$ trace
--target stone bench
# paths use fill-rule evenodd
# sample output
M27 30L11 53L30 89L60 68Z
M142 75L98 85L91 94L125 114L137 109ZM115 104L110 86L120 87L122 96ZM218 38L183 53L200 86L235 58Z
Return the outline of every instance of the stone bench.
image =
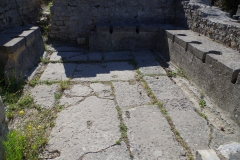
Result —
M240 88L240 56L239 51L233 50L213 41L205 36L201 36L198 34L189 30L166 30L166 35L168 43L169 56L171 61L180 68L183 69L187 77L188 77L219 107L229 115L235 121L239 122L240 118L240 96L239 92Z
M26 75L29 69L33 67L34 63L39 57L43 55L44 51L44 46L42 36L39 28L37 27L29 26L25 26L23 27L19 27L7 30L0 34L0 69L4 71L5 76L5 80L8 81L8 78L13 77L17 79Z

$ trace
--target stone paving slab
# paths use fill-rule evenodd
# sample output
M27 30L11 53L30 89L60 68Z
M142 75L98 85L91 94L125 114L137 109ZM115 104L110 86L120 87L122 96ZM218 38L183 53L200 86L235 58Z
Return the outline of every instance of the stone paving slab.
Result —
M39 105L43 108L49 108L53 107L53 106L55 102L55 98L54 94L58 92L58 88L59 88L58 84L54 84L52 85L40 85L36 86L32 89L30 91L31 96L34 98L34 102L38 105Z
M150 51L139 51L137 52L133 52L134 59L138 61L139 60L145 60L147 62L155 61L155 57L153 55Z
M158 62L154 60L154 61L149 62L144 60L136 60L138 68L139 68L140 72L144 75L166 75L166 71L160 66Z
M66 97L65 95L63 96L62 96L60 100L59 105L61 105L65 107L72 106L79 104L84 98L85 97Z
M88 59L87 55L81 52L53 52L50 58L50 61L75 61L73 62L77 61L75 62L82 61L87 61Z
M123 114L123 118L125 123L128 128L128 136L130 143L131 150L135 159L154 160L171 160L169 159L178 160L184 160L188 158L185 157L185 153L181 145L176 141L174 136L168 123L161 113L157 106L140 106L136 108L129 109Z
M76 64L72 63L49 63L45 70L40 79L40 81L47 81L45 80L54 81L67 80L72 77L74 71L76 66Z
M93 90L97 97L102 98L114 99L114 97L110 84L109 85L100 83L93 83L91 84L90 85L90 86Z
M127 61L133 59L131 52L127 51L123 51L121 52L110 52L104 53L104 60L107 61Z
M138 106L147 104L151 102L151 101L146 92L144 88L141 84L137 82L133 84L132 84L129 82L113 82L113 84L115 92L117 102L120 108L125 109L131 107L136 107Z
M91 94L92 93L92 89L90 87L82 85L83 84L79 84L71 86L71 88L64 91L64 95L66 95L70 97L85 97Z
M115 104L113 100L102 99L92 96L87 98L79 104L75 106L70 107L60 112L56 120L56 124L51 133L49 143L49 149L48 147L49 152L58 150L60 153L60 157L55 158L55 160L78 160L84 153L93 152L98 152L111 146L115 144L118 139L119 141L120 135L119 126L120 122L118 118L117 119L118 115Z
M155 58L151 52L149 51L141 51L139 52L133 52L134 58L137 63L137 65L140 71L145 75L153 74L154 75L166 75L166 73L165 71L159 64L155 59Z
M193 107L193 103L188 100L185 96L181 89L176 86L168 77L164 76L160 76L156 78L150 77L146 77L144 78L155 95L160 102L163 102L164 106L169 114L176 128L179 132L182 137L187 143L190 147L194 154L196 150L207 149L209 148L208 145L210 137L210 129L208 125L206 120L201 117L195 112Z
M99 52L91 52L87 53L87 54L89 62L90 61L101 61L103 58L103 53Z
M123 142L122 141L121 145L116 145L109 148L100 152L96 153L89 153L85 156L84 157L82 160L130 160L129 152L128 152L126 144Z
M73 81L103 81L122 80L133 80L136 74L134 71L134 67L127 62L108 62L110 63L106 63L86 64L78 64L76 70L73 75Z

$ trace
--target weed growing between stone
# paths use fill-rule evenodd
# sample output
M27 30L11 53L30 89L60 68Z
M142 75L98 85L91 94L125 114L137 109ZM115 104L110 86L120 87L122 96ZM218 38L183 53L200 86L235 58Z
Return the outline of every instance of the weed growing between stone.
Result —
M59 89L61 92L67 89L69 89L70 85L70 80L65 80L67 81L60 81L60 88Z
M11 119L11 122L15 121L15 128L8 133L7 139L4 143L5 151L5 158L10 160L12 160L12 156L21 157L19 160L25 159L30 160L37 160L39 157L39 153L43 151L44 148L48 141L48 138L51 128L54 127L54 121L58 112L62 110L62 106L55 105L52 109L43 109L40 107L34 107L38 105L32 103L32 98L29 97L20 99L17 105L17 109L13 111L14 119ZM20 106L25 104L27 107ZM13 144L14 141L18 143Z
M7 140L4 142L3 143L5 150L5 156L6 160L22 160L23 156L23 152L24 148L23 144L24 142L24 136L18 131L11 131L7 136Z
M128 149L131 159L133 159L133 155L130 149L129 142L127 135L127 131L128 129L126 125L124 124L122 115L122 111L120 107L118 105L116 108L118 113L118 117L120 121L120 123L119 127L121 132L121 138L117 141L116 142L117 145L120 145L122 140L123 141L127 144Z
M152 101L152 105L157 105L161 112L164 116L168 122L170 126L172 131L174 134L176 139L182 146L185 150L186 154L190 160L193 160L193 154L191 152L190 148L187 144L183 139L180 134L175 127L171 118L168 114L167 111L163 105L163 103L159 102L149 86L148 86L147 82L143 79L144 76L142 74L137 68L137 66L135 66L137 70L137 72L140 78L139 79L139 80L144 87L147 92L148 96L150 97Z
M47 143L51 128L55 125L54 121L58 112L61 111L62 107L57 105L50 109L44 109L34 103L34 99L28 94L23 95L23 90L25 82L23 80L16 84L17 80L11 79L7 85L2 77L0 80L0 94L6 107L6 115L7 119L10 129L3 144L5 149L5 160L21 160L25 159L30 160L37 160L44 147ZM32 86L38 85L38 79L35 79L28 83Z
M177 73L173 71L167 71L167 76L171 78L174 77L178 76L177 75Z
M48 64L50 61L49 60L42 57L40 57L40 61L45 64Z
M203 93L201 93L200 98L199 106L200 106L202 110L206 105L206 101L204 100L205 96L204 97Z

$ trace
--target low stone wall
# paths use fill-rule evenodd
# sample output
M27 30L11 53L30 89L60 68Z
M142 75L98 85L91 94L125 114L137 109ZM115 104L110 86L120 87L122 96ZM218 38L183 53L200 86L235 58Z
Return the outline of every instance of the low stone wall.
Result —
M132 51L142 49L156 50L161 51L160 44L159 46L160 42L162 44L164 34L166 29L174 29L174 26L170 25L153 24L149 25L137 24L128 24L126 25L122 24L117 24L110 26L107 24L97 25L96 31L94 31L90 32L89 39L89 49L92 51L123 51L130 50Z
M183 2L188 27L192 30L201 34L202 34L219 43L221 43L227 46L240 51L240 23L233 22L227 13L220 10L219 8L215 7L211 7L203 4L195 3L189 3L188 1L184 1L186 2Z
M160 23L175 23L178 19L183 18L184 14L182 7L181 1L171 0L131 0L133 1L125 0L116 1L96 0L55 0L51 9L52 17L51 32L50 36L53 38L68 39L77 40L78 37L87 37L90 31L95 30L97 25L100 23L108 23L108 26L115 24L126 24L139 23L143 24Z
M16 77L16 79L27 76L28 74L29 69L30 69L34 66L34 62L35 62L40 59L44 52L44 46L42 36L39 27L26 26L24 27L18 27L11 29L9 29L0 34L0 69L4 70L5 78L6 81L8 81L8 77Z
M230 48L226 47L221 44L215 42L205 36L201 36L197 33L190 30L166 30L165 40L169 45L162 45L166 52L169 56L170 61L178 67L182 69L187 77L201 89L203 93L209 97L216 106L220 108L225 112L234 120L239 124L240 120L240 96L239 92L240 88L240 56L239 52Z
M31 23L33 24L37 20L40 7L40 0L1 0L0 3L0 31L2 31L6 29L22 25L27 23Z

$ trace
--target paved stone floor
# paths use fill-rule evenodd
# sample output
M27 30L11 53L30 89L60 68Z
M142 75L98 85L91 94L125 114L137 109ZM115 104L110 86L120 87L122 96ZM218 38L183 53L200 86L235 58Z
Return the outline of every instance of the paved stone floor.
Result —
M56 103L64 106L63 110L58 114L55 127L51 131L45 157L46 159L65 160L126 160L130 159L143 160L182 160L189 159L190 154L194 155L197 150L213 148L214 150L221 144L234 140L238 137L236 130L232 129L232 132L226 133L222 131L215 123L208 120L201 114L199 106L191 100L177 83L175 79L168 77L166 71L162 68L154 54L151 51L98 53L94 52L86 53L81 52L77 49L65 47L51 54L49 58L51 62L46 65L43 73L40 78L41 81L57 82L49 86L45 84L38 85L31 89L31 93L37 104L45 104L41 107L50 108ZM60 81L70 80L70 85L63 91L60 100L54 99L54 95L60 90ZM185 81L183 77L179 79Z

